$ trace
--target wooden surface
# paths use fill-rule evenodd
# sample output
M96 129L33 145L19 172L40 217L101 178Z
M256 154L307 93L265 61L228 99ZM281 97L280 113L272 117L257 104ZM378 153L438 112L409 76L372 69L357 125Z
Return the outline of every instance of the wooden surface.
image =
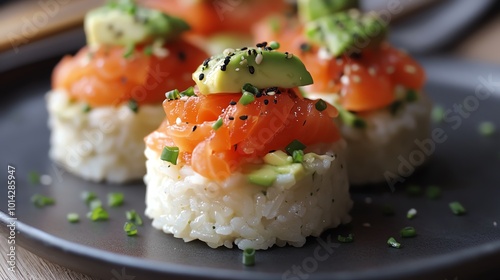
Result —
M97 279L65 268L42 259L22 248L18 246L16 247L17 261L17 269L15 273L8 271L6 255L8 250L6 238L0 236L0 246L2 254L2 260L0 266L0 279L46 279L69 280L82 279L86 280ZM500 56L497 51L500 41L500 18L497 17L484 25L476 32L471 36L468 37L456 47L454 53L459 57L481 61L491 63L498 63L500 66Z

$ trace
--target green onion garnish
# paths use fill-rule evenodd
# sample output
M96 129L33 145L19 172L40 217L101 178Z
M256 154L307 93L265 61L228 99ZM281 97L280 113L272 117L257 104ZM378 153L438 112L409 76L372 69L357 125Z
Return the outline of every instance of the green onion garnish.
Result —
M255 249L251 248L248 248L243 251L243 257L242 261L245 266L253 266L255 263Z
M417 91L416 91L412 89L411 89L406 92L406 98L405 98L407 102L413 102L418 100L418 95Z
M347 235L349 236L345 236L339 235L337 236L337 240L342 243L352 243L354 239L353 235L351 234Z
M416 231L414 227L409 226L404 228L400 231L400 233L401 237L405 238L410 237L415 237L416 235Z
M190 86L192 87L190 87L183 91L178 94L181 96L186 96L190 97L195 95L194 91L194 87Z
M432 120L436 123L440 123L443 121L444 117L444 115L445 111L443 107L439 106L434 106L432 110L431 115Z
M31 197L31 201L35 206L40 207L49 206L47 205L52 205L55 203L55 199L51 198L52 197L45 196L38 194L36 194Z
M251 93L247 91L244 91L240 99L239 98L239 103L243 105L247 105L251 103L255 100L255 96Z
M107 220L109 219L109 215L107 211L104 208L100 207L96 207L89 212L87 213L87 217L93 221L102 221Z
M397 249L401 248L401 244L394 239L396 238L390 237L387 242L388 245L394 248L399 248Z
M449 206L452 212L456 215L464 215L466 212L466 210L460 202L456 201L454 202L449 203Z
M86 113L90 112L92 108L91 107L89 104L84 104L82 110L85 114Z
M441 195L442 192L440 187L432 185L433 186L429 186L426 190L426 196L430 199L438 199Z
M365 128L367 125L365 121L354 113L341 108L340 106L336 106L339 112L339 116L340 118L345 124L355 128Z
M146 56L151 56L153 53L153 49L151 45L149 45L145 47L143 51Z
M389 110L392 116L396 115L400 108L402 108L403 104L403 102L399 100L395 100L390 106L389 104Z
M407 213L407 217L408 219L412 219L416 216L417 212L418 211L414 208L411 208Z
M97 199L93 199L95 200L90 201L89 206L90 209L92 210L96 208L102 207L102 203L101 200Z
M396 213L395 212L392 206L388 205L383 205L382 210L383 215L386 216L392 216Z
M495 124L492 122L486 121L479 124L478 129L479 133L483 136L490 136L494 134L496 129Z
M223 124L223 122L222 118L219 117L217 121L212 125L212 127L214 130L218 130Z
M294 163L302 163L303 161L304 154L303 150L296 150L294 151L293 151L292 155L292 159Z
M269 43L269 47L273 50L276 50L280 48L280 43L276 41L272 41Z
M165 95L168 100L175 100L180 98L180 94L178 90L179 89L173 89L175 90L168 91Z
M175 165L177 164L177 161L179 153L179 148L174 146L170 147L171 146L165 146L163 149L161 156L161 160L169 162Z
M67 220L71 223L75 223L79 222L79 215L76 213L68 213L67 216Z
M327 105L325 101L321 99L320 99L315 103L315 107L319 112L324 111L327 107Z
M127 221L125 223L123 228L127 235L130 236L135 236L137 233L137 227L134 223Z
M242 93L247 92L251 93L251 94L255 95L259 93L259 89L251 84L249 83L247 83L243 85L242 89Z
M134 52L135 46L134 44L128 44L125 49L125 51L123 55L124 58L128 58L132 56L133 52Z
M288 155L292 156L294 151L299 150L303 150L307 147L304 144L299 141L295 139L290 143L287 145L285 149L288 154Z
M28 179L29 183L34 184L39 184L40 182L40 175L39 173L35 171L30 171L28 175Z
M139 108L137 101L133 100L135 99L130 99L128 103L128 107L135 113L137 113Z
M86 192L82 192L81 195L82 200L86 203L84 204L90 205L90 204L93 200L97 199L97 196L95 192L85 191Z
M131 211L126 211L126 216L127 220L131 221L132 222L137 225L142 225L143 223L142 219L138 213L134 210L129 210Z
M123 204L124 200L124 195L125 194L116 192L114 193L108 193L108 206L113 207L121 206Z
M409 196L414 196L412 197L419 196L422 194L422 188L420 186L416 185L410 185L406 187L406 192L408 195Z

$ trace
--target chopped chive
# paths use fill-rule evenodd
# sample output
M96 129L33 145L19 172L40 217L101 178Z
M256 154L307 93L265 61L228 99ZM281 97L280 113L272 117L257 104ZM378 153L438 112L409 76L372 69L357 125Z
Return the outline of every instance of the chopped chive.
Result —
M123 204L124 200L124 194L122 193L115 192L113 193L108 193L108 206L113 207L121 206Z
M356 128L365 128L367 125L365 121L354 113L346 110L339 107L337 107L337 108L339 112L339 116L343 123L349 126Z
M390 237L387 242L387 244L391 247L400 249L402 245L398 242L394 239L396 238Z
M71 223L75 223L79 222L79 215L76 213L68 213L67 216L67 220Z
M352 243L354 239L353 235L352 234L348 234L347 236L338 235L337 238L338 241L342 243Z
M408 196L412 196L413 197L422 195L422 188L420 186L416 185L410 185L406 187L406 192Z
M303 150L294 150L292 154L292 159L294 163L302 163L303 161L304 154Z
M418 94L416 90L411 89L407 91L406 94L405 100L408 102L413 102L418 100Z
M490 136L494 134L496 129L495 124L492 122L486 121L479 124L478 129L479 133L483 136Z
M91 201L90 200L89 207L91 210L101 207L102 207L102 203L101 200L97 199L95 199Z
M82 110L85 114L86 113L90 112L92 108L91 107L89 104L84 104Z
M97 199L97 196L95 192L85 191L81 193L81 197L85 204L90 205L90 204L93 200Z
M400 231L400 233L401 237L406 238L411 237L415 237L416 235L416 231L414 227L409 226L404 228Z
M443 121L444 117L444 115L445 111L443 107L439 106L434 106L432 110L431 115L432 120L436 123L440 123Z
M133 223L129 221L125 222L125 223L123 228L127 235L129 236L133 236L137 235L137 226Z
M107 220L109 219L109 215L107 211L104 208L100 207L96 207L89 212L87 213L87 217L93 221L102 221Z
M382 212L384 216L392 216L396 213L395 212L392 206L386 204L382 206Z
M39 184L40 182L40 175L39 173L35 171L30 171L28 175L28 179L29 183L34 184Z
M246 248L243 252L243 256L242 263L246 266L253 266L255 263L255 253L256 253L255 249L251 248Z
M128 103L128 107L135 113L137 113L139 108L137 101L133 100L135 99L130 99Z
M222 118L219 117L217 121L212 125L212 127L214 130L218 130L223 124L223 122Z
M179 153L179 148L174 146L170 147L169 146L165 146L163 149L161 156L161 160L169 162L175 165L177 164L177 161Z
M460 202L456 201L454 202L449 203L449 206L452 212L456 215L464 215L466 212L466 210Z
M138 213L134 210L129 210L131 211L126 211L126 216L127 220L131 221L132 222L137 225L142 225L143 223L142 219Z
M304 144L299 141L295 139L287 145L285 149L288 154L288 155L292 156L294 151L299 150L303 150L307 147Z
M408 219L412 219L416 216L417 212L418 211L414 208L411 208L407 213L407 217Z
M315 107L319 112L324 111L327 107L327 105L325 101L321 99L320 99L315 103Z
M178 90L179 89L173 89L175 90L168 91L165 95L168 100L175 100L180 98L180 94Z
M239 103L243 105L247 105L251 103L255 100L255 96L251 93L247 91L244 91L240 99L239 98Z
M273 50L276 50L280 48L280 43L276 41L272 41L269 43L269 47Z
M132 55L134 51L135 47L135 45L134 44L130 44L126 46L125 51L123 55L124 58L130 58Z
M254 95L258 94L259 93L259 89L251 84L249 83L247 83L243 85L242 90L243 94L245 92L249 92Z
M145 55L147 56L151 56L153 53L153 49L151 45L149 45L145 47L144 50L143 49Z
M50 205L52 205L55 203L55 199L54 199L50 197L38 194L36 194L31 197L31 201L34 205L38 207L42 207Z
M427 186L426 192L426 196L430 199L437 199L441 196L442 192L441 188L437 186L433 185L432 185L428 187Z
M181 96L186 96L190 97L195 95L194 91L194 87L190 86L192 87L190 87L183 91L178 94Z

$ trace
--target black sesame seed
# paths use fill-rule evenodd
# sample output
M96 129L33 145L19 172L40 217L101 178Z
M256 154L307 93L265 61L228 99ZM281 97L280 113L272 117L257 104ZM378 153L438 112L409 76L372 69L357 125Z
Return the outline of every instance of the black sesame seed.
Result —
M221 71L226 71L227 64L226 66L225 64L220 66L222 67L221 68L220 67Z
M193 125L192 132L194 132L197 128L196 124L194 127Z
M178 56L179 60L184 61L186 60L186 53L185 53L182 51L178 53Z
M199 78L200 81L204 79L204 74L202 73L200 73Z
M208 58L204 60L203 65L203 66L207 67L205 66L208 66L209 61L210 63L210 58Z
M265 99L264 102L265 105L268 105L269 104L269 100Z
M235 105L238 103L236 101L232 100L231 99L230 105Z
M264 50L268 51L272 51L273 49L270 47L265 47Z
M248 47L244 47L239 50L244 51L248 49Z
M262 97L262 93L260 92L259 92L255 95L257 97L255 98L259 98Z
M310 50L311 46L307 43L305 43L305 42L301 44L300 47L301 51L306 52Z
M277 151L275 150L270 150L269 153L273 153Z
M231 56L230 58L230 56L226 56L224 62L225 65L229 64Z
M249 66L249 69L248 67L250 74L254 74L255 70L253 66Z
M227 118L232 121L233 119L234 121L234 117L230 116Z
M275 99L273 100L274 104L277 104L279 102L277 101L279 100Z
M303 125L304 126L306 124L307 120L304 120Z
M238 146L237 145L236 143L234 146L234 151L236 151Z
M255 57L257 55L257 51L254 49L253 48L252 52Z
M246 115L242 115L238 118L241 120L247 120L248 118L248 116Z
M261 48L266 47L267 46L267 42L264 42L256 44L256 47Z
M248 49L247 53L249 57L252 53L252 50L250 49Z

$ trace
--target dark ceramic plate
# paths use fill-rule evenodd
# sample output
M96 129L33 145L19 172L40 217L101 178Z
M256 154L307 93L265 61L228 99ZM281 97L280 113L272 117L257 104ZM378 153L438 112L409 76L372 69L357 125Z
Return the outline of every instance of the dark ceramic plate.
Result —
M443 188L443 196L436 201L423 197L409 197L404 190L404 184L397 185L394 193L386 184L352 191L355 205L352 211L353 221L351 225L325 232L320 238L310 238L303 248L283 247L257 252L255 267L244 267L241 262L241 251L221 248L212 249L200 242L187 243L152 228L147 218L137 237L127 237L122 228L125 221L124 210L135 209L142 214L144 210L144 185L140 182L128 185L94 184L86 182L63 171L48 159L49 135L44 98L44 93L48 90L52 63L37 65L9 77L10 81L2 83L0 129L1 165L0 180L5 186L2 191L0 206L1 231L5 235L10 234L4 224L10 224L6 198L7 165L15 166L16 194L17 244L44 258L75 270L105 279L148 279L164 277L175 279L369 279L431 278L438 279L494 278L499 276L500 250L500 227L493 224L500 221L500 132L490 137L481 136L477 130L478 124L484 121L493 121L500 128L499 110L500 106L500 68L441 59L424 59L430 79L426 90L437 105L452 111L465 102L463 113L449 113L447 121L434 125L444 131L446 142L436 145L430 162L405 182L427 186L435 183ZM105 222L92 222L85 218L87 208L79 197L84 190L95 191L103 201L108 192L117 191L125 193L126 201L122 207L110 209L110 220ZM31 170L50 175L54 181L50 186L29 184L27 177ZM52 196L57 200L55 205L39 209L30 202L30 197L36 193ZM448 207L450 201L460 201L468 211L464 216L454 216ZM414 226L418 232L418 237L405 239L399 238L399 230L406 226ZM349 244L339 244L336 239L339 233L354 233L355 241ZM71 224L65 220L67 212L77 212L83 217L79 224ZM383 216L381 208L385 204L391 204L397 212L393 217ZM396 237L404 246L400 249L391 248L385 243L390 236ZM411 220L406 219L406 213L411 207L418 210L417 217ZM489 96L482 100L477 97L478 92Z

